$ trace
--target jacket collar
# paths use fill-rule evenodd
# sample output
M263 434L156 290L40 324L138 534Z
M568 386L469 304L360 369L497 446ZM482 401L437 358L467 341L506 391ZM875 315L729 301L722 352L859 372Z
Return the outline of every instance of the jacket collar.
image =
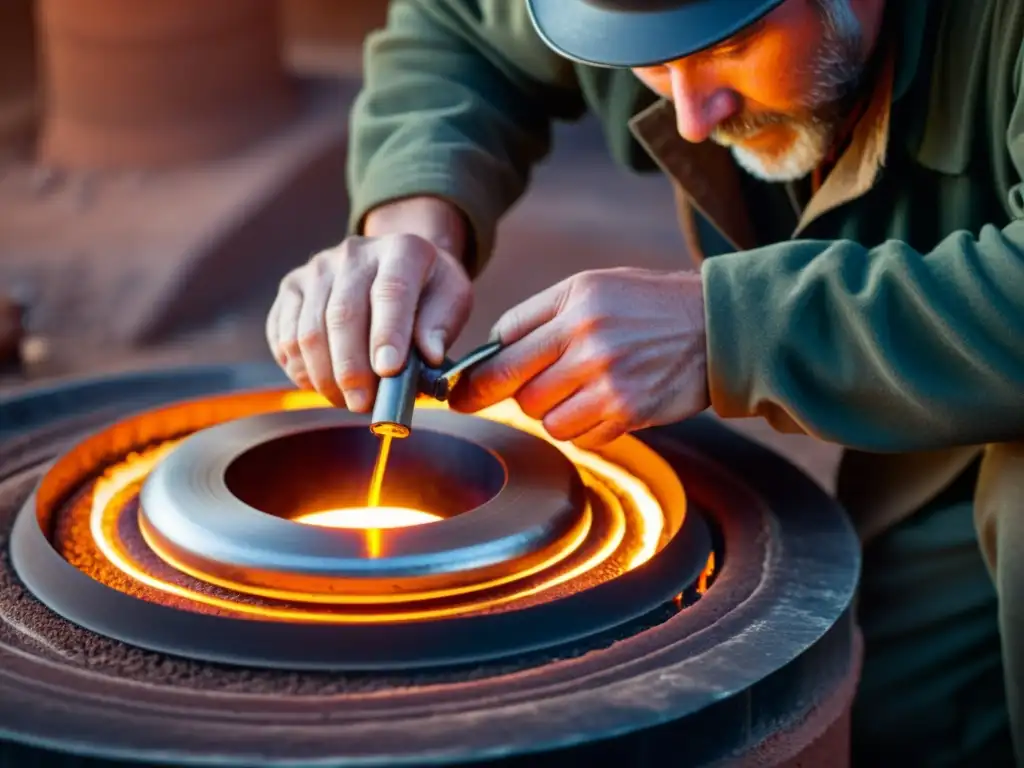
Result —
M908 92L917 74L923 52L928 13L931 3L927 0L886 0L889 2L902 4L903 8L898 20L899 27L895 34L893 102L899 101Z

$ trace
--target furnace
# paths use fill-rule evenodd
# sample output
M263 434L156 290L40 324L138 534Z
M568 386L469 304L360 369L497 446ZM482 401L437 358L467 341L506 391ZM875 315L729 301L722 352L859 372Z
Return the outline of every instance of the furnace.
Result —
M395 444L379 508L364 507L377 444L365 418L331 407L314 395L285 389L274 367L246 366L118 376L27 391L0 401L0 532L6 541L0 577L0 727L21 759L56 751L146 762L258 765L592 765L597 758L619 765L846 765L849 706L859 671L860 644L850 608L859 565L857 539L842 513L821 489L783 460L706 418L630 436L595 454L555 442L510 403L470 417L438 405L417 409L412 436Z

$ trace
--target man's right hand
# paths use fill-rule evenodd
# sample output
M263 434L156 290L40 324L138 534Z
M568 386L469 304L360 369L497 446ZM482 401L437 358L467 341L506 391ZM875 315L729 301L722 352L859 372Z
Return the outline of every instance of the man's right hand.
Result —
M441 365L445 352L465 325L472 305L471 281L455 253L461 253L466 239L462 217L448 202L433 198L413 198L383 206L366 217L365 236L352 236L336 247L323 251L285 277L267 319L266 332L271 351L291 380L300 388L316 390L334 404L360 413L371 410L379 377L398 374L404 365L412 339L428 364Z

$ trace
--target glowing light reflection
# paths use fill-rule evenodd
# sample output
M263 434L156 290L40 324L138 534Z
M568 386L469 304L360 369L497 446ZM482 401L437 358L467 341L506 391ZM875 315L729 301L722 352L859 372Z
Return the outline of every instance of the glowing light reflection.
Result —
M308 525L332 528L361 530L376 529L393 529L426 524L443 520L440 516L423 511L404 507L374 506L333 509L309 513L293 518L294 522Z
M548 590L585 574L612 556L622 543L627 531L627 520L622 503L628 503L639 543L625 567L629 571L650 559L657 551L666 522L660 504L645 483L630 471L596 454L550 438L540 424L527 417L513 401L504 402L476 415L513 426L552 443L576 465L590 490L599 496L611 512L611 527L595 552L571 568L511 594L451 606L402 610L367 615L332 611L328 613L289 608L253 605L201 593L146 573L119 546L114 526L116 511L155 466L179 441L170 441L145 451L131 454L119 464L109 468L95 484L90 513L90 532L96 545L109 563L132 579L163 593L242 615L283 620L335 623L412 621L458 615L497 606ZM379 507L319 511L296 518L299 523L357 529L384 529L431 523L440 519L430 513L406 508ZM583 545L591 526L591 514L588 508L585 522L571 542L550 560L533 568L466 589L437 591L413 597L419 600L456 594L510 582L538 572L559 562ZM314 392L283 392L280 406L287 411L328 406L327 402ZM214 585L219 582L205 575L191 572L158 550L160 557L181 571ZM295 597L270 590L248 589L249 593L284 599ZM380 600L372 596L344 597L349 603L372 603ZM444 404L426 400L417 407L446 408Z
M642 544L630 561L629 568L633 569L650 559L657 551L665 525L664 515L660 503L645 483L630 472L592 452L581 449L569 442L553 440L544 429L543 425L525 414L514 400L506 400L479 412L474 415L509 425L543 439L558 448L577 466L586 468L630 499L642 521L640 533ZM293 391L282 394L282 410L299 410L329 406L329 402L317 393L306 391ZM447 404L435 400L425 399L417 402L416 408L447 409Z

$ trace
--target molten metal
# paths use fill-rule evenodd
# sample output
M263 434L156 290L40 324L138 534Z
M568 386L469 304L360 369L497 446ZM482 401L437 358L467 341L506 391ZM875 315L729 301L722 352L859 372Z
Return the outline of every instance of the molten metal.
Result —
M407 527L440 521L441 517L424 511L400 507L378 506L368 506L327 510L304 514L295 518L293 522L323 527L361 530L388 529Z
M424 511L400 507L381 506L372 503L364 507L355 507L327 510L303 514L292 519L298 523L329 528L359 530L365 531L367 553L369 557L379 557L383 547L383 530L409 527L439 521L444 518ZM379 500L380 487L371 489L371 501L375 499ZM378 458L378 466L382 462Z
M154 573L126 549L117 531L126 504L131 503L149 472L176 446L176 439L127 455L121 462L107 468L95 484L88 510L88 528L70 526L70 539L60 546L68 560L89 572L75 554L96 550L121 576L93 576L115 588L125 590L124 582L141 585L188 606L266 620L337 623L398 622L441 618L508 609L569 588L580 579L606 580L645 564L675 531L666 531L666 512L642 475L654 478L668 469L654 452L634 438L624 438L602 455L549 439L542 426L527 417L510 401L483 411L479 416L508 425L551 442L573 462L593 499L607 511L607 522L596 528L589 507L569 535L543 559L470 585L401 594L302 594L223 579L189 566L161 547L145 526L139 526L148 547L174 570L206 584L274 601L260 604ZM425 510L388 507L315 510L292 519L296 523L366 531L368 556L374 557L387 550L389 532L441 519ZM280 393L276 410L301 410L328 406L318 395L302 392ZM444 408L440 403L424 402L421 407Z

